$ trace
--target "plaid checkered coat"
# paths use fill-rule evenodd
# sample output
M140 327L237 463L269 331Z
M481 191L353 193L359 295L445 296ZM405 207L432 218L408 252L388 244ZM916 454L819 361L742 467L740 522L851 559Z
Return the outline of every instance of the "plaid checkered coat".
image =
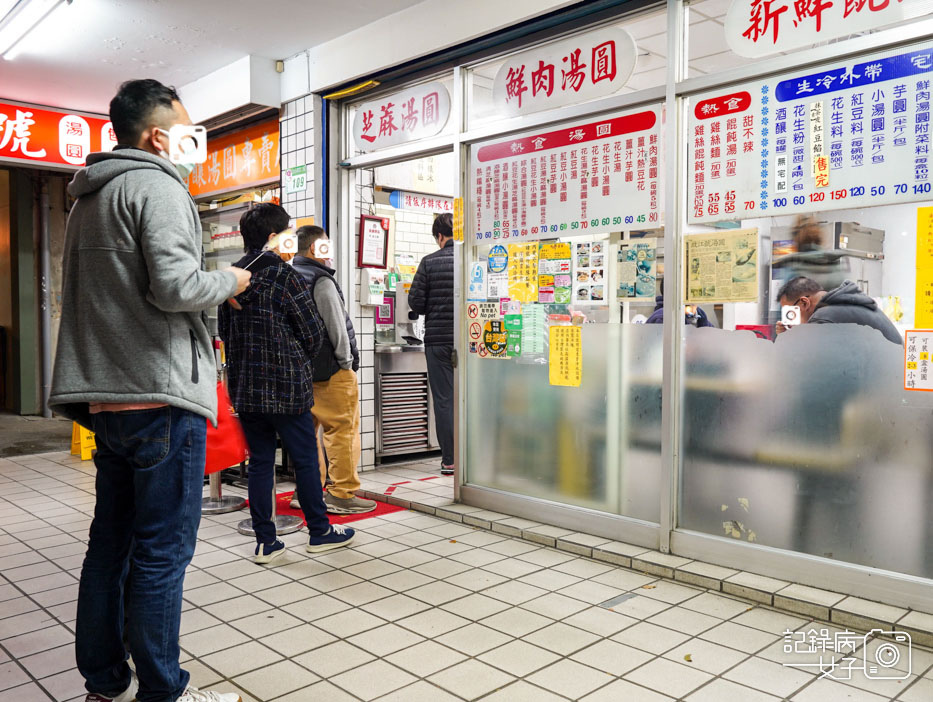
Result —
M225 345L229 393L236 411L272 414L300 414L309 410L313 403L312 384L312 363L320 348L325 329L314 304L310 289L298 273L274 253L266 253L248 267L253 274L248 289L236 298L243 310L235 310L228 302L221 305L219 312L219 334ZM259 255L259 251L251 251L234 265L244 268Z

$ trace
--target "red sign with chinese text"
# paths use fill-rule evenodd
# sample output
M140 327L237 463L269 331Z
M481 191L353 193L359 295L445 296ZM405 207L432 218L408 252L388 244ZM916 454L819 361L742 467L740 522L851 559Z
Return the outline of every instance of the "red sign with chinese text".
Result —
M0 103L0 161L10 161L27 165L83 166L88 154L97 151L110 151L117 143L109 119L12 103Z
M657 123L657 115L653 110L638 113L541 134L528 136L492 145L482 147L478 150L477 159L482 162L508 158L530 152L547 150L651 129Z
M731 94L704 100L697 102L694 111L695 117L701 120L716 117L735 112L742 112L748 109L751 104L751 95L746 91L742 91Z
M208 156L205 162L197 166L188 179L189 191L193 197L202 197L207 195L246 189L278 180L280 176L279 121L275 119L207 141Z

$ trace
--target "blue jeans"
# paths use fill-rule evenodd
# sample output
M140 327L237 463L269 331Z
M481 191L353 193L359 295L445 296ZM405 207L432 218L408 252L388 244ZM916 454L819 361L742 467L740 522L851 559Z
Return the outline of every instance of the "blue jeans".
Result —
M249 448L250 455L248 488L251 519L257 542L263 544L273 543L276 538L276 530L272 518L272 498L277 434L281 437L283 445L293 462L296 479L296 493L310 533L315 535L325 533L330 526L323 497L315 428L311 411L296 415L253 413L240 413L239 416Z
M206 419L191 412L171 407L94 415L92 421L97 443L96 507L79 586L75 643L77 664L88 691L110 696L121 694L131 682L124 640L124 602L126 606L126 636L140 683L137 702L174 702L186 689L190 675L179 667L179 636L184 573L194 553L200 516L205 459Z

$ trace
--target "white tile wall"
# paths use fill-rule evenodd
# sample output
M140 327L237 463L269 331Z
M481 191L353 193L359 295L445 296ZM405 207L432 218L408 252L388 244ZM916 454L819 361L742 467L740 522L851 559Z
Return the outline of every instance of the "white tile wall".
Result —
M314 134L313 129L314 119L312 110L313 106L313 98L300 98L285 104L285 109L280 121L282 154L281 161L283 169L307 165L307 189L304 193L283 194L281 203L293 218L314 216L314 167L313 158Z

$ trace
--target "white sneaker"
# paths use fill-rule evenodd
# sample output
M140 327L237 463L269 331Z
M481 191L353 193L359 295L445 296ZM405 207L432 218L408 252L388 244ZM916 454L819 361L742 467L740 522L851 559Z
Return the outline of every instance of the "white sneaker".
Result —
M241 697L235 693L221 693L213 691L200 691L195 688L189 686L181 697L177 698L176 702L242 702Z
M84 702L134 702L136 698L136 694L139 687L139 683L135 673L131 669L131 679L129 687L122 693L115 697L110 697L97 693L88 693Z

